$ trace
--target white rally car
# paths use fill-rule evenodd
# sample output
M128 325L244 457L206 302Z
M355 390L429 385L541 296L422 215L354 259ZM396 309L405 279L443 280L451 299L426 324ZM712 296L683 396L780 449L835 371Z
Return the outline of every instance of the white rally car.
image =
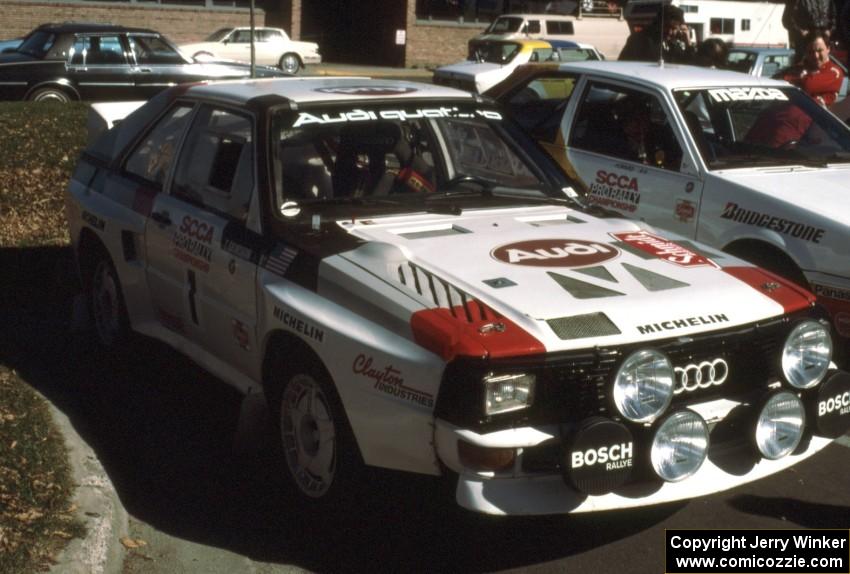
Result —
M850 362L850 129L799 90L784 82L713 69L649 63L591 62L542 67L525 67L488 92L510 110L511 115L581 183L589 201L745 258L811 289L832 314L835 331L844 339L838 346Z
M80 158L66 197L71 237L100 343L117 345L130 329L165 341L245 393L265 393L291 484L306 500L333 505L352 487L363 464L456 479L456 500L467 509L496 514L564 513L640 506L717 492L784 469L814 454L847 429L850 418L850 376L831 365L831 341L825 315L808 292L744 262L685 240L676 242L634 221L598 218L571 198L564 175L511 122L470 94L438 86L360 79L290 79L181 86L162 93L99 137Z

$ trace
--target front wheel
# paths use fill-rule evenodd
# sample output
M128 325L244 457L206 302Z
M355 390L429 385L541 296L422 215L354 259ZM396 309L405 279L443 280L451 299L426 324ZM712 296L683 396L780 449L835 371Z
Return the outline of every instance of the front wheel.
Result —
M298 56L293 53L287 53L282 56L279 62L280 69L284 72L291 75L296 75L301 67L301 62Z
M92 269L88 292L89 303L98 342L105 348L115 348L125 341L129 332L129 322L126 308L119 280L113 264L107 255L102 254L97 259Z
M335 501L345 498L355 484L362 468L362 461L342 405L328 376L321 367L314 365L304 368L295 368L283 376L283 385L276 400L277 430L283 458L286 464L285 472L289 480L304 499L331 509Z
M43 88L35 91L29 98L31 101L42 102L51 102L68 103L72 100L67 93L58 88Z

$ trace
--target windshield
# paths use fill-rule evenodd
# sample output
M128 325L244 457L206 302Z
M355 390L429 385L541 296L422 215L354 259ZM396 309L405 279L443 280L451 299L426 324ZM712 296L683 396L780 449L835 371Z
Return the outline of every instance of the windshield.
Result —
M850 129L804 93L794 88L728 87L711 89L674 91L674 96L703 159L710 169L763 166L805 165L850 162Z
M500 17L495 20L485 32L488 34L501 34L518 32L523 22L523 18L513 17Z
M221 28L208 36L205 40L207 42L219 42L225 38L234 28Z
M42 30L36 30L24 39L22 43L17 49L17 51L38 58L43 58L52 47L56 38L55 34Z
M425 202L433 203L447 198L472 197L479 206L494 205L498 197L525 198L532 203L543 201L567 201L561 189L566 184L545 161L541 152L512 125L504 122L499 112L481 107L449 106L429 102L403 105L324 107L298 111L280 110L273 117L271 138L277 205L322 206L346 204L394 204L403 210L422 209Z
M470 49L469 59L478 62L484 62L500 64L508 64L519 52L521 47L519 44L510 42L471 42Z

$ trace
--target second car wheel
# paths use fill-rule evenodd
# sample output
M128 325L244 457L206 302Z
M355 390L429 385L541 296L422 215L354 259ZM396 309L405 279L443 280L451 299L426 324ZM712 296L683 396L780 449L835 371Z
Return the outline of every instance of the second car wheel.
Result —
M299 57L293 53L286 53L280 58L279 67L286 73L294 75L297 74L301 67L301 63Z
M342 405L325 370L314 363L287 369L274 406L279 442L288 477L301 495L315 504L332 509L335 501L345 497L357 483L358 476L362 467L362 461Z
M58 88L43 88L35 91L29 98L32 101L44 102L45 101L51 101L63 103L67 103L71 101L71 99L67 93Z
M98 342L103 346L109 348L116 347L126 339L129 331L129 323L125 304L119 280L113 264L108 255L102 254L97 257L93 266L88 288L89 302Z

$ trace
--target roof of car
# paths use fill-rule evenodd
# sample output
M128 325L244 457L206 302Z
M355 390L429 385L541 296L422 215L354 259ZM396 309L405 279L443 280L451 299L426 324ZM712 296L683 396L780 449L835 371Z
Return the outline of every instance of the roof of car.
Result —
M46 30L57 33L115 32L135 32L157 34L159 33L151 29L128 27L111 24L76 22L67 22L63 23L48 23L40 25L37 29Z
M639 79L641 83L667 89L695 88L700 87L768 85L773 86L787 86L787 82L752 76L739 72L692 66L643 62L601 61L581 61L583 62L564 63L559 66L559 70L585 73L589 72L614 79Z
M463 99L472 100L476 97L467 92L438 85L396 80L374 80L363 77L303 77L275 78L252 80L238 80L196 84L187 88L188 95L212 98L242 104L254 99L266 96L280 96L296 103L359 101L390 98L395 99Z

